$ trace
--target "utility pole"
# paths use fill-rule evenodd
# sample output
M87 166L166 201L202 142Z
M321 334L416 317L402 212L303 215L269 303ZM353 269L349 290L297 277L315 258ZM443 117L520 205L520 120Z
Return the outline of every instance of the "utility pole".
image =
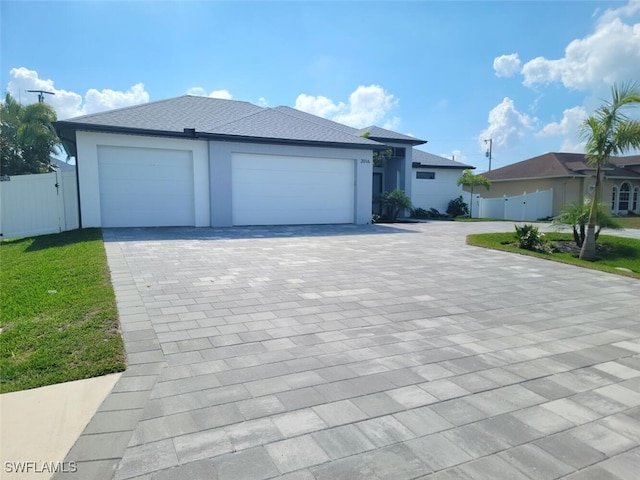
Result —
M489 147L485 154L486 156L489 160L489 166L488 170L491 171L492 150L492 138L487 139L489 140L484 140L485 145L487 142L489 145Z
M38 93L38 102L40 103L44 103L44 94L55 95L55 94L56 93L47 91L41 90L27 90L27 92L32 93Z

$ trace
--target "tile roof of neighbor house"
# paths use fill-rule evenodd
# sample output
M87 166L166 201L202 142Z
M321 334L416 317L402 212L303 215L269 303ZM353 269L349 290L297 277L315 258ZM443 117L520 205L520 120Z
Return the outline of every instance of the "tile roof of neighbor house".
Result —
M481 174L492 181L503 181L519 179L584 176L588 176L593 174L595 167L587 163L584 154L551 152ZM619 157L612 160L605 168L605 175L609 177L620 177L639 178L640 174L620 166L623 159L628 158L633 159L637 157Z
M375 148L381 146L380 142L362 137L356 129L287 107L265 108L246 102L185 95L183 96L59 121L55 123L57 130L95 129L116 132L132 132L185 135L185 129L195 129L195 135L206 136L221 136L227 138L235 138L251 141L316 142L345 145L358 148Z
M426 167L454 168L463 169L475 169L476 167L439 156L414 148L412 151L413 168Z
M640 155L632 155L634 156L618 157L614 157L610 159L611 163L623 168L627 166L640 166Z

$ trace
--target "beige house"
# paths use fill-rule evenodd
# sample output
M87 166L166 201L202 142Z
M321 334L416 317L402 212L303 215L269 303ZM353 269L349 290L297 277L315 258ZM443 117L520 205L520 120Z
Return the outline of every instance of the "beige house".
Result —
M484 198L496 198L553 189L553 216L558 215L564 205L592 197L595 186L595 166L587 165L584 154L551 152L481 174L491 180L491 190L478 192ZM611 158L610 162L604 167L601 197L603 203L611 208L612 213L617 215L640 214L640 155Z

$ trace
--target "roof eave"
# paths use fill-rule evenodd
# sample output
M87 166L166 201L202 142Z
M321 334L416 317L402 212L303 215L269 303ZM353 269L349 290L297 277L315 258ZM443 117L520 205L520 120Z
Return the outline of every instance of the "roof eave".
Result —
M451 165L436 165L424 164L421 164L417 165L412 165L412 168L434 168L455 169L465 170L470 169L476 169L476 167L474 166L469 166L463 165L459 166Z
M201 140L240 141L248 143L262 143L292 145L299 145L333 147L366 150L384 150L386 146L377 142L373 144L341 142L331 142L310 140L247 136L201 132L189 130L181 132L177 131L165 131L135 128L131 128L103 125L85 124L73 122L58 121L53 124L60 137L62 130L83 131L91 131L105 133L181 138Z
M514 178L494 179L486 176L486 171L485 174L480 174L487 178L492 182L522 181L526 181L544 179L550 179L573 178L587 178L590 176L579 174L556 175L548 176L522 177Z
M412 140L402 139L390 138L378 137L370 135L367 138L374 141L388 144L389 143L394 143L405 144L415 146L425 144L429 141L418 139Z

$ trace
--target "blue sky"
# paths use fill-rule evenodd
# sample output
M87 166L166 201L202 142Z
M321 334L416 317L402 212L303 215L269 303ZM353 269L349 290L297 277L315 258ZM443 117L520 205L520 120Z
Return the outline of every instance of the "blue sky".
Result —
M489 168L482 139L493 138L493 169L550 151L582 151L577 126L608 94L614 81L640 80L640 1L318 1L203 1L98 1L0 1L0 83L24 104L38 100L28 89L45 89L57 93L46 98L63 118L187 94L210 95L269 106L287 105L358 127L375 124L429 141L422 149L476 166L479 173Z

